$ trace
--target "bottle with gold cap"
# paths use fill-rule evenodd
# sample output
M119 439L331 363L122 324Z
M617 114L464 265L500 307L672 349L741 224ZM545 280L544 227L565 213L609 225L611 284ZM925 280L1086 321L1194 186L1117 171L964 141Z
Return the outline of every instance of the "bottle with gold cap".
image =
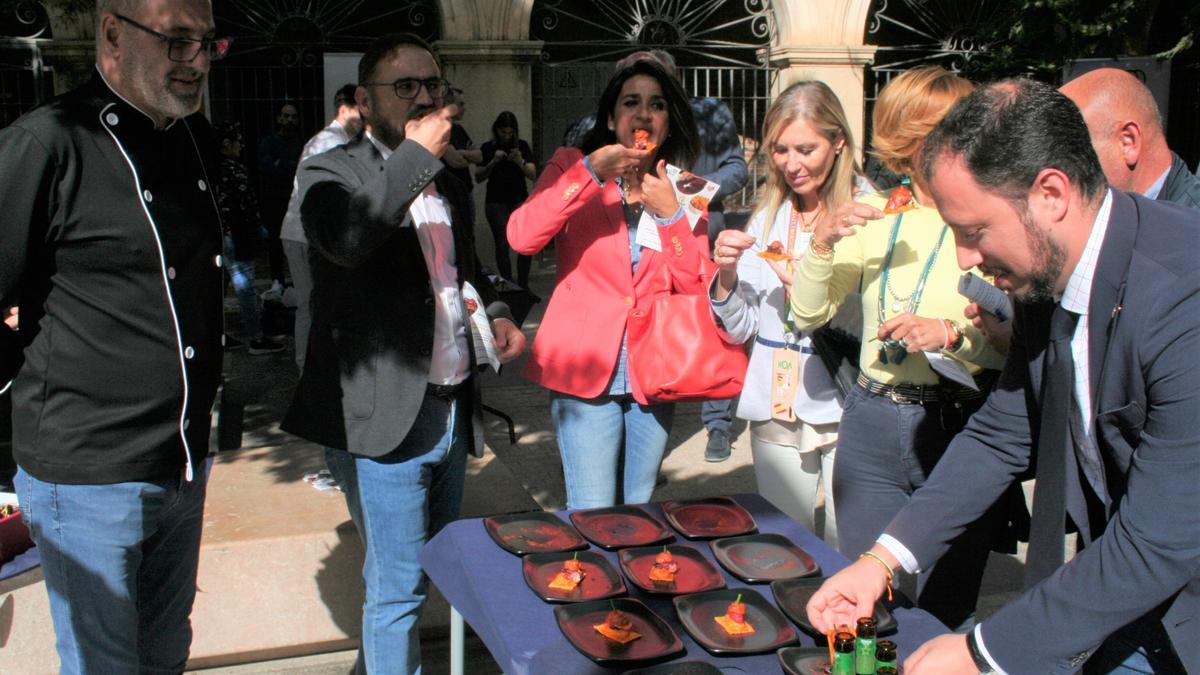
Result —
M832 667L831 675L855 675L855 636L848 632L837 632L834 637L834 660Z
M876 665L876 621L871 617L863 617L858 619L856 629L855 664L855 675L875 675Z
M880 669L886 667L897 668L897 648L896 643L890 640L879 640L876 645L876 675L878 675Z

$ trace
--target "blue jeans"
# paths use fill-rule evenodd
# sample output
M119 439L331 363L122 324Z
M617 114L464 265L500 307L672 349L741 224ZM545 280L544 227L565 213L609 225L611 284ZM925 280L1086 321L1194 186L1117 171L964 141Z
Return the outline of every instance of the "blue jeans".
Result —
M870 394L858 386L845 399L833 472L834 500L837 505L839 550L852 560L869 548L916 490L921 487L950 442L984 399L956 403L896 404L890 397ZM959 535L937 563L917 576L917 604L954 630L971 626L986 561L998 526L995 520L1003 505L998 505Z
M345 493L350 514L366 547L363 576L366 591L362 622L362 644L356 666L356 673L420 673L418 620L427 596L427 582L417 558L421 548L436 532L457 517L462 498L468 442L471 434L470 421L460 401L449 401L426 394L415 423L399 447L382 457L364 457L328 447L325 452L326 465Z
M1184 669L1160 621L1151 616L1140 618L1118 630L1108 637L1092 658L1085 665L1082 672L1086 675L1185 674Z
M721 399L719 400L704 400L701 405L701 418L703 425L708 433L719 430L728 434L732 423L732 412L734 399Z
M564 470L568 507L574 509L612 506L618 503L640 503L650 501L664 453L673 420L674 404L639 405L630 395L612 396L606 395L587 399L551 392L551 412Z
M40 553L63 673L182 673L193 636L189 618L194 600L205 496L205 479L199 475L191 484L180 479L100 485L74 485L43 482L18 469L15 482L22 513Z
M224 240L224 253L223 258L230 280L234 287L240 310L244 332L251 339L261 338L263 334L255 284L255 260L236 260L232 236L226 236Z

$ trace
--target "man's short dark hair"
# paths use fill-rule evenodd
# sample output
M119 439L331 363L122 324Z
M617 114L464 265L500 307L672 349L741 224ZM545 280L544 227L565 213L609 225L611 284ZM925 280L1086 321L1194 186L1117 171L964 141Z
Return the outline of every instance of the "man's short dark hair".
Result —
M412 46L426 51L437 61L437 54L431 45L419 36L409 33L390 33L377 38L366 50L360 60L358 67L358 84L363 85L373 81L379 63L396 49L406 46Z
M356 106L355 92L358 85L351 83L347 83L338 88L335 94L334 99L335 109L344 106Z
M1096 198L1106 187L1107 183L1080 111L1072 101L1047 84L1028 79L1011 79L981 87L959 101L926 138L921 155L921 166L927 181L932 178L934 162L945 154L960 157L981 187L1015 202L1024 203L1038 174L1045 168L1056 168L1064 173L1086 198Z

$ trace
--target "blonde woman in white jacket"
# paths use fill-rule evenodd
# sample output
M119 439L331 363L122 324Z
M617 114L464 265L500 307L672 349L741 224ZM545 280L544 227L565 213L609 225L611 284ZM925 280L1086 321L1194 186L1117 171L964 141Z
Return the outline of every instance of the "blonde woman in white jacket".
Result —
M716 238L713 255L720 269L709 292L713 310L734 343L752 342L751 356L736 415L750 422L752 454L759 493L799 523L815 532L815 510L819 484L825 489L824 540L837 546L836 520L832 486L832 469L841 409L835 383L811 345L811 331L800 331L790 324L788 299L794 262L807 252L814 225L826 214L868 187L855 158L856 149L840 102L827 85L813 80L792 84L774 102L765 116L763 149L770 161L770 173L746 232L725 229ZM834 325L856 335L861 329L858 303L847 302Z

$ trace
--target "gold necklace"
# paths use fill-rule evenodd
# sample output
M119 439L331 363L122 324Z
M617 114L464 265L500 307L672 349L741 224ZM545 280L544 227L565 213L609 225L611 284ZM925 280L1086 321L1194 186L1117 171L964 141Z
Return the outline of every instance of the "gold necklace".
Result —
M801 231L806 233L814 230L816 222L817 222L824 211L824 207L820 205L816 211L815 211L811 220L806 220L803 212L797 209L797 212L800 217L802 227Z

